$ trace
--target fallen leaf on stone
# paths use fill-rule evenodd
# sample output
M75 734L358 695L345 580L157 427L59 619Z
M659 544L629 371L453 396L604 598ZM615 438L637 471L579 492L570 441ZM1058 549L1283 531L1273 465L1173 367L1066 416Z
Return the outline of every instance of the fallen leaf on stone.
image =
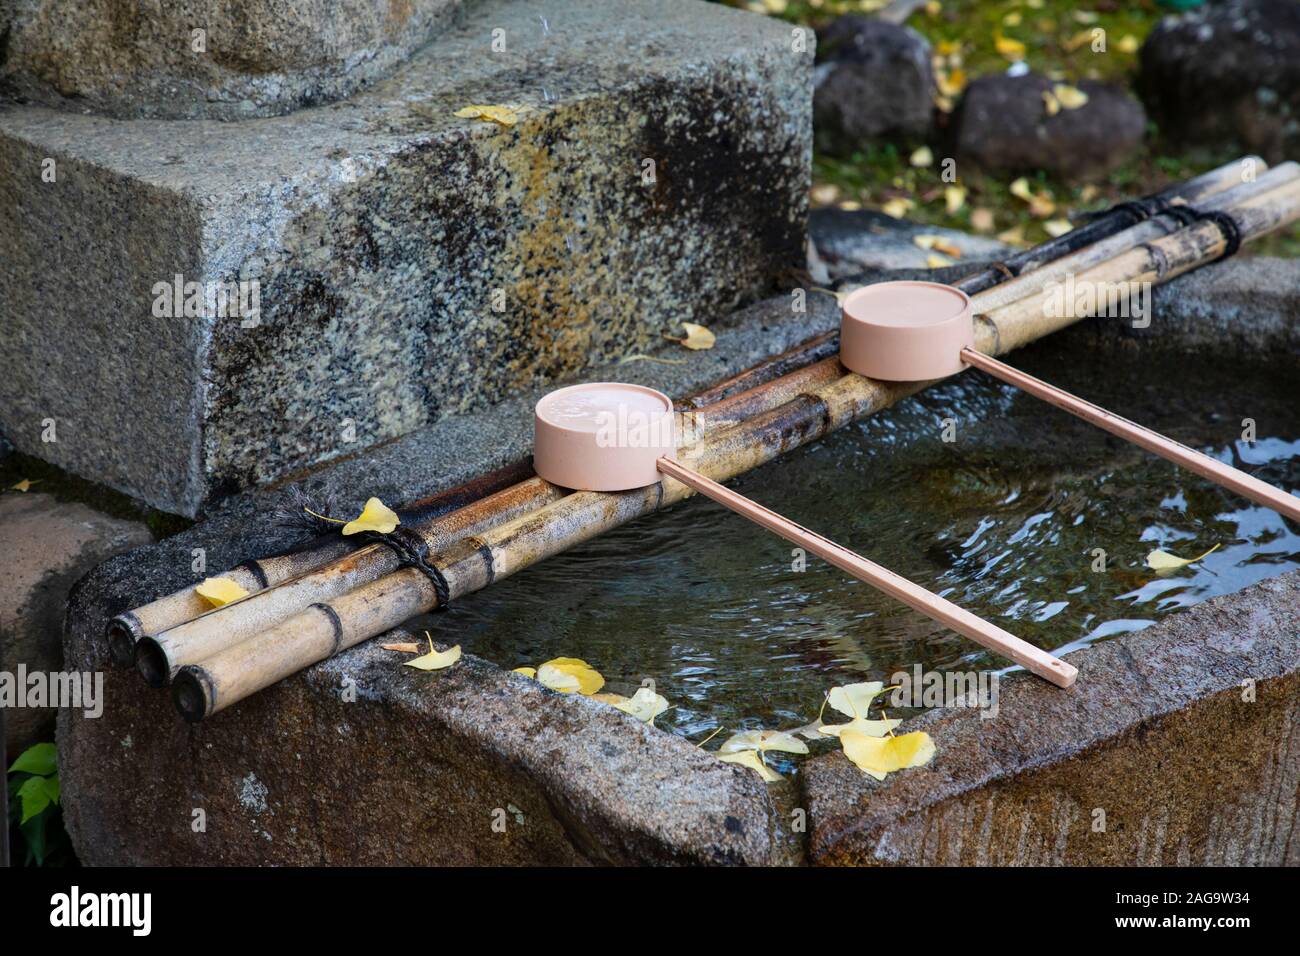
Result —
M763 762L759 753L753 750L746 750L734 753L718 755L718 759L723 762L743 766L755 771L767 782L773 782L782 779L781 775Z
M385 650L409 653L418 653L421 646L417 643L387 643L380 646Z
M583 660L574 658L556 658L540 665L536 671L536 679L550 689L563 693L576 692L584 696L589 696L598 692L605 682L603 676Z
M931 149L927 146L922 146L915 150L909 157L909 162L911 166L920 168L927 167L933 164L934 157Z
M345 524L342 529L342 535L349 535L366 531L372 531L384 534L391 533L400 522L397 514L383 504L381 500L376 497L371 497L367 501L360 515L355 519Z
M931 254L927 257L926 264L927 268L933 269L944 268L953 264L952 260L944 256L936 254Z
M1023 225L1018 225L1001 233L997 234L996 238L1001 242L1009 245L1018 246L1025 246L1026 242Z
M793 734L785 731L757 730L737 733L723 743L719 749L719 753L726 754L738 753L742 751L779 751L800 754L808 754L807 745Z
M667 699L648 688L641 688L630 698L624 698L620 701L611 704L616 708L648 724L653 724L655 717L667 710L669 706Z
M693 350L707 350L713 348L716 342L716 336L705 326L687 322L680 323L686 332L686 337L682 339L672 339L687 348Z
M1050 117L1059 114L1062 105L1050 90L1043 90L1041 96L1045 105L1046 114Z
M914 204L911 200L899 197L888 201L881 206L883 212L893 218L899 219L902 218L913 208Z
M838 206L841 210L850 211L856 211L862 208L862 203L854 200L846 200L839 203Z
M1049 220L1043 223L1043 227L1050 237L1058 237L1072 231L1074 227L1070 221L1065 219Z
M878 780L884 780L887 774L898 770L921 766L929 762L934 757L935 745L926 732L915 732L897 736L875 737L853 730L845 730L839 735L846 757L864 772Z
M1158 571L1169 571L1179 569L1200 561L1218 549L1220 545L1216 544L1211 549L1196 557L1189 559L1184 559L1165 551L1157 549L1152 551L1147 555L1146 562L1151 569Z
M21 492L27 492L34 484L39 483L39 480L24 479L11 486L11 489Z
M1062 109L1071 110L1077 109L1087 104L1089 98L1087 94L1076 87L1064 84L1056 84L1051 92Z
M528 678L536 679L537 669L529 666L523 666L516 668L514 668L512 672L520 674Z
M517 109L511 107L498 105L471 105L456 111L454 115L459 118L472 119L480 119L508 127L515 125L519 117Z
M844 724L826 724L818 727L818 733L827 736L839 736L846 731L861 733L874 737L882 737L890 733L902 723L902 719L892 719L874 720L863 718L857 718Z
M425 671L431 671L443 669L451 666L461 658L462 654L460 645L454 646L445 651L439 652L434 650L433 643L427 632L425 635L428 640L429 651L424 655L413 660L407 661L402 665Z
M994 46L998 53L1010 60L1022 60L1026 51L1025 44L1017 40L1005 37L1000 33L994 33Z
M967 191L964 187L956 186L949 186L944 189L945 208L948 215L954 215L964 206L966 201Z
M221 577L213 577L206 579L194 588L196 594L205 600L214 608L219 608L248 596L248 592L236 582L230 579Z

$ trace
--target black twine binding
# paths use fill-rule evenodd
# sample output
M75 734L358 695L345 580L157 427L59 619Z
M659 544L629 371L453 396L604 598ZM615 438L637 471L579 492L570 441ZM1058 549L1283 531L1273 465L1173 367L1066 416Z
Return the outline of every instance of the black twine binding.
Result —
M1199 213L1196 219L1214 222L1218 227L1225 241L1225 248L1223 252L1215 261L1221 261L1235 255L1240 249L1242 242L1242 236L1239 224L1232 215L1224 211L1217 210Z
M1130 226L1178 208L1170 200L1158 197L1149 197L1122 202L1107 209L1086 215L1082 221L1087 222L1112 216L1128 217Z
M415 567L427 576L433 585L438 602L437 611L447 610L450 600L450 589L445 577L437 567L428 561L429 545L423 536L411 529L403 526L399 526L392 532L387 534L371 531L364 534L365 539L387 545L393 550L403 565Z

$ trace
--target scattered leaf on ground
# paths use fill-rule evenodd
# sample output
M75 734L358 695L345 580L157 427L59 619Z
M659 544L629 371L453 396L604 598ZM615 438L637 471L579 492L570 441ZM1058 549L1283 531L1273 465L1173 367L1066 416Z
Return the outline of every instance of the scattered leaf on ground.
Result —
M995 48L999 54L1010 60L1023 60L1026 50L1025 44L1017 40L1003 36L1001 33L995 33L993 38Z
M949 186L944 189L945 209L948 215L954 215L964 206L966 201L967 191L964 187L956 186Z
M921 168L928 167L933 164L934 159L932 150L927 146L922 146L915 150L909 157L909 162L911 166Z
M212 577L206 579L194 588L196 594L205 600L214 608L219 608L248 596L248 592L236 582L230 579L222 577Z
M1063 84L1056 84L1051 91L1061 108L1068 110L1078 109L1087 104L1089 98L1086 93L1074 86Z
M457 118L474 119L479 119L492 122L508 127L515 125L519 117L519 109L501 105L471 105L458 110L454 114Z
M1120 51L1127 54L1133 54L1138 52L1140 46L1140 42L1136 36L1132 34L1127 34L1118 41L1117 46Z
M972 228L981 233L986 233L991 232L996 228L995 223L995 217L993 211L985 207L979 207L972 210L971 217L971 222Z
M1058 237L1072 231L1074 227L1070 221L1065 219L1048 220L1042 224L1044 229L1050 237Z
M881 210L886 214L893 218L899 219L904 217L914 206L913 200L899 197L888 201L881 206Z

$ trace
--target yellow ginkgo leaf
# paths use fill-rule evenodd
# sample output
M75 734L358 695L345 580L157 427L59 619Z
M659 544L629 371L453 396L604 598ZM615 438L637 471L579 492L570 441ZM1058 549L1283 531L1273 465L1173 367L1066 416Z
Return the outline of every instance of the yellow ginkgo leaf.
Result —
M613 704L618 709L646 723L653 724L654 719L670 707L667 699L648 688L640 688L632 697Z
M913 208L914 204L911 200L899 197L885 202L881 207L883 212L893 218L902 218Z
M842 732L847 731L859 732L874 737L884 737L902 723L902 719L894 719L874 720L862 718L857 718L847 723L822 725L817 728L819 733L828 736L840 736Z
M799 754L808 754L807 745L790 732L766 730L740 732L734 735L721 745L719 752L725 754L738 753L742 751L780 751Z
M1179 569L1200 561L1218 549L1221 545L1217 544L1210 549L1197 557L1189 559L1184 559L1162 550L1153 550L1147 555L1146 562L1149 567L1157 571L1169 571Z
M1013 11L1003 16L1002 21L1003 24L1009 27L1019 26L1022 21L1022 14L1016 11Z
M944 268L953 264L952 260L942 255L934 254L930 254L927 258L926 263L926 267L932 269Z
M206 579L194 588L195 592L213 607L218 608L239 600L247 596L248 592L236 582L230 579L221 577L213 577Z
M520 674L528 678L536 679L537 673L537 669L530 666L522 666L517 668L514 668L512 672Z
M500 105L471 105L456 111L454 115L459 118L472 119L480 119L508 127L515 125L518 120L518 109Z
M1063 43L1063 47L1067 52L1071 52L1091 42L1093 38L1093 30L1084 30L1075 34Z
M1074 227L1070 221L1066 219L1049 220L1043 223L1043 227L1050 237L1058 237L1072 231Z
M884 691L884 684L879 681L872 681L840 686L831 689L825 702L833 709L851 718L865 718L874 699Z
M1009 192L1013 195L1027 202L1032 200L1033 194L1026 177L1020 177L1011 183L1009 187Z
M688 335L683 339L674 339L690 350L707 350L713 348L716 342L716 335L705 326L682 321L681 325Z
M1022 60L1026 51L1025 44L1017 40L1005 37L1000 33L994 33L994 46L998 53L1010 60Z
M23 479L11 486L11 489L24 493L28 491L34 484L39 483L39 480Z
M345 524L342 529L342 535L349 535L366 531L372 531L384 534L391 533L400 522L397 514L390 509L377 497L371 497L367 501L360 515L355 519Z
M932 151L928 146L922 146L915 150L909 157L909 163L914 167L928 167L933 164L934 159Z
M924 765L933 758L935 751L934 743L926 732L915 732L897 736L875 737L853 730L845 730L839 735L845 755L864 772L878 780L884 780L887 774L895 771Z
M1057 84L1052 89L1052 94L1059 103L1061 108L1068 110L1077 109L1087 104L1089 98L1087 94L1076 87L1064 84Z
M1061 107L1060 103L1051 91L1045 90L1040 93L1045 105L1046 114L1050 117L1056 115L1060 112Z
M722 762L744 766L756 772L767 782L773 782L782 779L781 775L763 762L758 752L750 749L733 753L720 755L717 757Z
M948 215L954 215L964 206L966 201L967 191L964 187L956 186L949 186L944 189L945 209Z
M997 234L996 238L1001 242L1014 246L1025 246L1026 242L1023 225L1016 226Z
M537 668L536 679L549 688L563 693L576 692L586 696L594 694L604 686L605 681L602 675L581 659L571 658L556 658L542 664Z
M1132 54L1138 52L1140 45L1138 38L1132 34L1127 34L1118 41L1117 46L1120 51L1127 54Z
M428 653L412 660L404 662L404 666L410 667L425 671L431 671L443 669L449 667L458 661L462 655L461 647L457 645L441 652L435 651L431 638L426 631L426 637L429 642L429 649Z

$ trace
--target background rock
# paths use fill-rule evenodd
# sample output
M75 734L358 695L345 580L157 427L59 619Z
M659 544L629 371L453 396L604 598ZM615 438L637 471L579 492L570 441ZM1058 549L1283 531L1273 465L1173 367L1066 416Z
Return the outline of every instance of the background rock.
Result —
M1140 52L1139 92L1162 130L1193 145L1221 144L1259 153L1273 163L1300 151L1300 4L1292 0L1228 0L1162 20L1149 35Z
M77 579L112 555L149 543L151 535L143 525L107 516L78 503L61 501L33 490L25 493L10 490L0 493L0 554L5 555L6 571L0 578L0 669L13 674L21 662L30 671L54 672L62 669L62 628L69 590ZM5 747L10 756L37 742L53 739L54 708L20 708L7 710Z
M1078 180L1098 177L1123 164L1139 147L1145 132L1145 115L1141 105L1116 83L1085 81L1076 85L1090 98L1080 109L1063 109L1052 117L1047 114L1043 94L1057 84L1043 76L1031 73L1016 78L1005 74L980 77L969 84L954 115L951 135L959 162L968 162L987 172L1011 174L1041 170Z
M931 63L931 46L914 30L865 16L845 15L834 20L818 34L818 62L814 100L814 126L819 146L832 152L849 153L874 140L923 140L931 131L935 85Z
M139 3L129 0L20 0L12 12L0 65L0 86L15 95L46 105L123 117L236 119L280 114L298 107L333 101L386 74L457 19L463 0L167 0L161 3ZM202 50L196 50L192 30L203 29Z

